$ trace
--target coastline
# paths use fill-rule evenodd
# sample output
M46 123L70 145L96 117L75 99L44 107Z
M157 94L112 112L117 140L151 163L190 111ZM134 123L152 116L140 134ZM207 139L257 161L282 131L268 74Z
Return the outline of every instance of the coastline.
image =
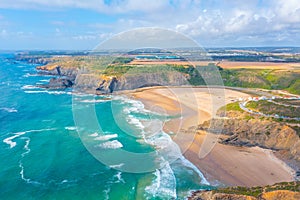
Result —
M194 164L204 175L207 180L213 185L240 186L258 186L274 184L278 182L293 181L295 172L283 161L276 157L272 151L256 147L240 147L224 145L217 142L217 136L213 134L208 134L203 131L196 131L198 125L210 119L219 108L232 101L241 97L248 97L249 95L241 92L228 89L224 90L225 94L224 99L217 103L215 100L220 98L220 88L190 88L170 87L166 88L162 87L155 87L151 88L142 88L126 94L135 99L142 101L147 109L158 112L163 112L171 116L178 115L182 117L172 119L165 123L163 128L165 132L170 133L172 138L180 148L183 153L184 157ZM213 137L213 147L204 158L199 158L199 152L203 143ZM211 99L214 95L214 100Z

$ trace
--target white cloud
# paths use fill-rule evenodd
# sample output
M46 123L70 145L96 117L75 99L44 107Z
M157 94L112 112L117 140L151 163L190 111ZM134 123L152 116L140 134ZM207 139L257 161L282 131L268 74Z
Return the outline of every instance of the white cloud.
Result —
M47 22L53 25L54 30L59 29L53 32L56 36L65 37L78 41L89 41L103 39L107 37L112 33L116 33L138 27L152 27L154 26L173 29L185 34L197 40L202 39L210 42L222 44L230 41L240 43L244 41L259 43L277 41L287 41L292 43L297 40L300 41L300 5L299 0L254 0L245 2L245 0L181 0L112 0L109 4L104 0L88 0L84 1L76 0L14 0L13 2L6 0L0 0L0 8L19 9L54 10L62 10L72 8L84 9L106 14L109 17L115 15L113 22L99 23L90 23L85 18L86 23L62 21L53 21ZM8 27L2 26L4 17L0 15L0 32L2 37L1 29L12 30ZM83 30L92 32L76 33L76 26L81 26ZM70 33L70 30L75 30L75 33Z
M176 30L195 38L210 39L216 39L223 38L224 41L228 38L233 41L246 40L244 39L252 40L256 42L261 38L265 38L265 41L271 40L278 41L290 41L292 37L295 40L299 39L300 25L300 5L299 0L281 0L277 1L274 1L263 6L253 6L246 7L240 6L239 1L237 1L233 4L228 3L228 8L226 9L219 8L215 10L205 9L205 12L199 12L198 16L195 20L190 22L180 23L175 26Z
M281 20L283 22L292 23L296 23L300 22L300 4L299 0L277 0L277 4L275 10L275 11L277 15L277 19Z
M111 37L114 34L106 33L100 33L102 34L96 33L87 33L85 34L72 36L71 38L74 40L98 40L102 41Z
M132 11L147 12L151 12L158 11L165 8L169 5L169 0L150 0L152 1L144 0L127 0L123 1L119 0L112 0L109 4L104 1L106 0L89 0L85 1L75 0L15 0L12 2L5 0L0 0L0 8L24 9L33 9L44 10L53 9L72 8L76 8L96 10L100 12L107 13L127 13Z

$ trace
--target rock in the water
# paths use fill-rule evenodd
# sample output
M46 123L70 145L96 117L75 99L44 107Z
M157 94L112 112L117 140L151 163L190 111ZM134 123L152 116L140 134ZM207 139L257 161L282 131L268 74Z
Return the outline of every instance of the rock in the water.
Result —
M48 84L39 86L41 87L51 89L64 89L70 87L74 86L73 85L73 82L71 80L64 78L51 78Z

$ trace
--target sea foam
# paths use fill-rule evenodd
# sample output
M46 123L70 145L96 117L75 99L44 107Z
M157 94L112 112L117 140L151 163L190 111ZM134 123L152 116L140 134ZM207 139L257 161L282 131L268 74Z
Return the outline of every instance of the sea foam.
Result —
M121 144L118 140L114 140L112 141L108 141L98 145L100 147L104 149L116 149L121 148L123 147L122 142Z
M97 137L98 135L98 133L94 133L89 135L89 136L93 137Z
M31 94L45 93L50 94L59 95L63 94L72 95L72 92L60 91L55 91L39 90L26 90L23 92Z
M158 197L163 199L165 198L172 199L176 199L177 195L176 194L176 181L174 173L169 164L167 163L163 168L159 169L158 169L153 173L156 177L153 181L151 185L147 186L146 186L145 190L151 197L146 199L152 199L152 197Z
M95 138L94 140L104 141L109 140L115 138L119 137L118 136L117 134L112 134L108 135L102 135Z
M23 90L30 89L28 90L33 89L37 89L39 88L33 85L25 85L20 88Z
M0 109L1 110L11 113L16 112L18 112L18 110L14 108L10 108L5 107L1 108Z
M44 129L36 130L32 130L20 132L12 133L14 135L10 137L4 139L3 142L9 145L11 147L9 148L13 148L18 144L12 140L14 140L14 139L19 137L25 134L33 132L38 132L49 131L56 130L56 128L52 128L48 129Z
M73 126L69 126L64 128L67 130L72 131L77 130L77 127Z

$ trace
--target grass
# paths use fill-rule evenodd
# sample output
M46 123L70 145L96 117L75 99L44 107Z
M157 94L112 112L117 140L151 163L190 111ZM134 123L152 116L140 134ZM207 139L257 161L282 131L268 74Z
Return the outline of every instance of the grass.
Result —
M238 102L233 102L235 103L230 103L220 108L220 111L235 111L244 112L240 107Z
M297 80L287 88L287 92L288 91L291 93L296 94L300 94L300 80L299 79Z
M226 69L220 71L224 82L224 85L228 86L237 87L255 88L272 89L277 89L286 90L294 94L300 94L300 70L275 70L243 69Z
M300 100L288 99L274 99L273 101L284 104L289 105L300 106Z
M300 108L291 107L275 104L266 100L262 100L258 101L254 101L248 102L246 106L251 109L256 111L261 112L265 114L274 115L276 114L280 116L284 116L293 118L300 117Z
M275 184L270 186L260 187L250 187L252 188L244 187L240 187L220 188L213 191L215 193L219 193L234 194L252 196L258 198L265 190L265 192L269 192L279 190L285 190L297 192L300 192L300 183L299 181L297 182L284 182Z

